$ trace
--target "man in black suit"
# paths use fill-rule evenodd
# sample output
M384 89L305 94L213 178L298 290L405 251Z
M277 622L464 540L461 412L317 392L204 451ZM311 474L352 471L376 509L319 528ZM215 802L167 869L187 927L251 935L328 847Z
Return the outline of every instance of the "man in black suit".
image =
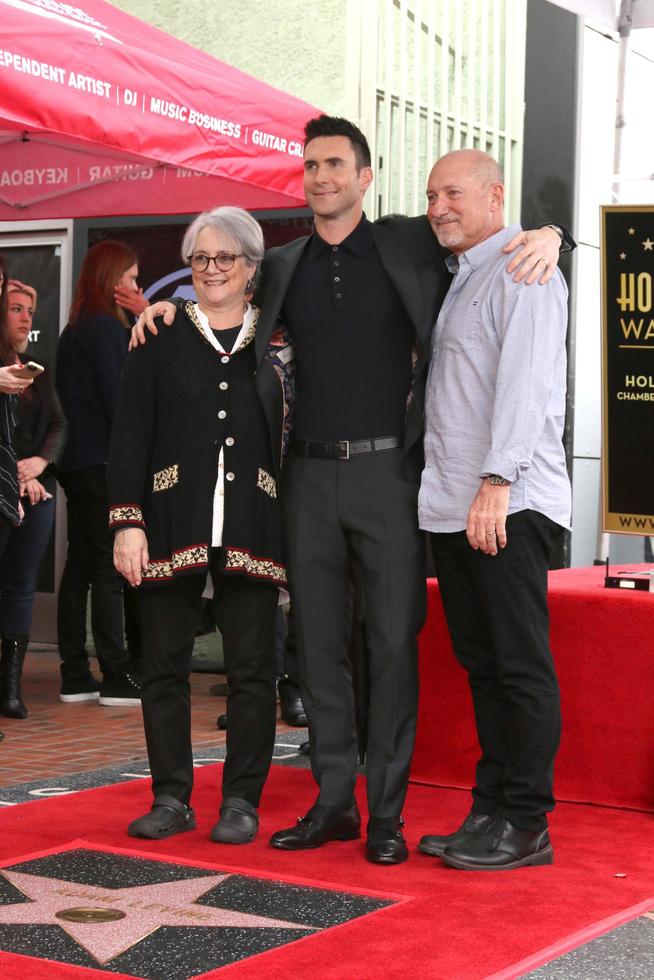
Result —
M363 213L363 197L372 180L370 150L362 132L346 119L324 116L307 122L304 159L305 193L316 218L313 234L267 252L254 304L262 308L255 341L258 365L264 361L271 336L281 325L291 334L296 358L296 388L292 442L283 480L287 564L298 646L303 702L308 720L313 774L320 790L315 804L296 825L273 834L271 846L289 850L316 848L330 841L359 838L361 820L354 798L358 747L353 692L347 650L351 628L351 603L348 598L348 557L357 559L364 594L369 683L366 765L369 816L365 857L376 863L395 864L408 859L401 814L407 789L417 716L417 638L426 614L424 542L417 522L417 498L422 461L422 415L431 330L450 281L441 250L425 217L389 217L370 223ZM561 235L547 228L517 236L506 251L523 246L507 268L532 283L541 271L544 283L557 260ZM158 303L146 315L147 322L167 309Z
M280 319L292 338L297 365L293 439L283 481L289 579L299 648L303 700L309 723L312 771L319 788L317 802L295 826L275 833L269 843L277 848L297 850L360 836L360 816L353 796L357 755L354 699L346 651L349 627L347 593L348 554L352 551L359 565L364 595L369 666L369 705L366 772L369 816L366 855L372 862L396 864L409 856L401 829L417 716L417 638L426 614L425 559L416 514L420 470L423 397L431 330L450 281L440 249L425 218L388 217L371 224L363 213L363 197L372 180L369 146L362 133L348 120L324 116L307 123L304 162L306 196L315 216L314 234L267 252L256 302L262 309L256 342L261 353ZM534 260L553 242L555 263L559 240L554 231L536 233Z

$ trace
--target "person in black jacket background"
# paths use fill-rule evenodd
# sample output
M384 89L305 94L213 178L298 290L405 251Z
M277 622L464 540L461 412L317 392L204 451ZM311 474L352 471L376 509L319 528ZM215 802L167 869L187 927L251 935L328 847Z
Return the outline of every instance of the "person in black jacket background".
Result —
M127 353L129 320L114 298L115 287L120 284L136 292L137 258L130 248L119 242L106 240L93 245L85 257L75 291L68 323L61 336L57 353L56 384L69 426L68 441L57 472L67 499L68 535L67 559L61 581L58 604L58 638L62 678L60 699L65 702L95 699L108 706L140 705L140 680L132 669L124 641L123 614L123 582L113 566L113 539L107 524L106 464L120 378ZM90 672L86 640L86 611L89 588L91 593L91 625L96 654L102 671L101 686Z
M22 700L20 682L31 629L34 594L39 568L50 538L55 514L55 480L51 467L59 459L65 443L67 426L54 386L51 373L47 370L27 386L19 398L14 443L17 459L17 471L24 512L23 524L11 529L8 541L0 562L0 579L2 652L1 656L3 681L0 712L7 717L25 718L28 712ZM8 309L4 335L7 342L16 352L16 361L24 363L30 359L24 354L29 339L37 297L35 288L11 279L8 288Z
M8 307L8 282L6 262L0 253L0 557L7 544L12 527L20 523L23 516L23 510L19 498L19 488L13 437L15 425L16 395L22 393L32 382L17 377L16 373L22 366L15 363L15 352L5 337L6 323ZM0 740L4 738L4 733L0 732Z

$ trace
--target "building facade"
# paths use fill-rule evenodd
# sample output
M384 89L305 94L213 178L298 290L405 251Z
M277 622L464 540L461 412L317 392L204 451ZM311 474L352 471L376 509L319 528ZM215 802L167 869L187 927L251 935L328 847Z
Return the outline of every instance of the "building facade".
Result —
M522 179L526 0L319 0L314 4L292 0L223 0L219 5L191 8L174 0L119 0L116 5L233 65L332 114L343 115L358 123L370 142L376 178L365 207L370 217L388 213L420 214L425 208L425 179L433 162L442 154L461 147L479 147L491 153L504 165L510 221L519 217Z

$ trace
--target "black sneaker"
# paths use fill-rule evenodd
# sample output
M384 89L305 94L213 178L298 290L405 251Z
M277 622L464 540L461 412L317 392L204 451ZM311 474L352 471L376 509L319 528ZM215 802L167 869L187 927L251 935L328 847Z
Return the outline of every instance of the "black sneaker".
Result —
M99 704L106 706L139 706L141 702L141 679L137 675L129 673L119 673L104 679L100 689Z
M96 678L89 674L88 676L80 679L63 679L60 691L60 701L66 703L70 703L93 700L98 700L100 692L100 684Z

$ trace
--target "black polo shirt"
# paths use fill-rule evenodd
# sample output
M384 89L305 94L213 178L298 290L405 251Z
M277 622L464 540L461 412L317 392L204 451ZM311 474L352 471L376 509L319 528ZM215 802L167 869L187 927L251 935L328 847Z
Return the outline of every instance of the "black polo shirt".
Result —
M281 314L293 338L296 360L296 389L294 435L298 438L325 441L351 440L403 435L406 404L411 382L411 358L415 335L414 330L397 292L381 263L373 238L370 224L364 216L355 230L339 245L328 245L314 230L287 290Z

